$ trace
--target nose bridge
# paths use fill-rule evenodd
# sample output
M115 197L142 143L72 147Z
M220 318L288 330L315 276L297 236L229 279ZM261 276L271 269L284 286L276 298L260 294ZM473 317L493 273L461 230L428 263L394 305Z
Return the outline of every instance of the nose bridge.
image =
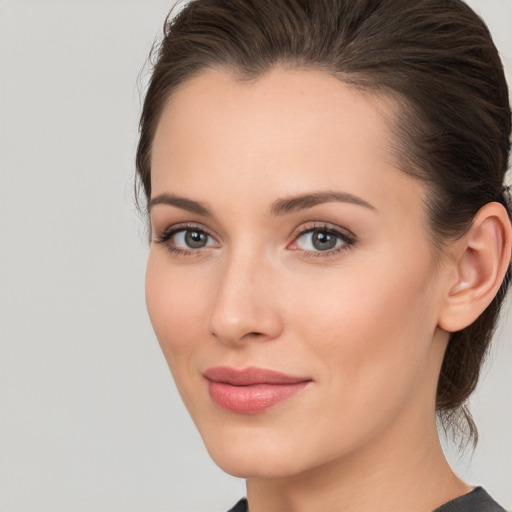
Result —
M212 307L210 319L210 330L213 335L225 343L238 343L247 338L254 337L261 339L270 339L278 336L280 329L280 321L273 294L272 270L261 251L257 251L248 247L239 247L230 249L222 263L223 267L219 275L217 294Z

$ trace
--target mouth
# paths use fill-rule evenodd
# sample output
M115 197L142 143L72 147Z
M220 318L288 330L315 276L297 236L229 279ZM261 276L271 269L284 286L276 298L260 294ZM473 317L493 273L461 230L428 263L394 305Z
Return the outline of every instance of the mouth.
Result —
M208 383L209 395L218 406L228 411L243 414L255 414L263 411L295 395L311 382L311 378L293 376L271 370L252 367L240 370L228 367L212 367L205 371L203 375Z

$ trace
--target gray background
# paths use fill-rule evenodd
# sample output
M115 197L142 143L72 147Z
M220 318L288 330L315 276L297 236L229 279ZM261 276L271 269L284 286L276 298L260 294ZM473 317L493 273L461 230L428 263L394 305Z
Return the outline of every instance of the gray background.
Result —
M171 3L167 0L4 0L0 2L1 81L0 86L1 193L0 499L1 512L84 511L224 511L244 494L244 482L225 475L210 460L179 399L150 326L145 309L143 286L146 251L144 228L132 203L132 178L140 99L136 80ZM492 364L471 404L481 433L481 443L473 456L459 460L452 447L446 448L458 471L471 483L483 485L507 507L512 509L512 313L508 309L494 345ZM474 0L469 2L486 18L512 75L512 0Z

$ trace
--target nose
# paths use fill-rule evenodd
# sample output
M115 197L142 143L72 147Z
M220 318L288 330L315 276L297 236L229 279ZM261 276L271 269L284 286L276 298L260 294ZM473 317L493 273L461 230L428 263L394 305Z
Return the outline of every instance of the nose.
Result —
M225 262L219 277L218 285L209 320L210 333L222 343L239 346L250 340L271 340L279 337L282 331L282 319L278 310L275 275L270 266L264 263L261 259L242 254L238 256L234 255Z

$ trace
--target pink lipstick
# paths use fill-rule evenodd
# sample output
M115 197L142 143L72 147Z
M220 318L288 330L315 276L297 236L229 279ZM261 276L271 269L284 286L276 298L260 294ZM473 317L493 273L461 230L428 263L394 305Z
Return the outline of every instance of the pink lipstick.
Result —
M203 375L207 379L210 396L217 405L229 411L244 414L253 414L261 412L294 395L304 388L313 379L288 375L275 371L252 367L241 370L228 367L212 367L205 371Z

